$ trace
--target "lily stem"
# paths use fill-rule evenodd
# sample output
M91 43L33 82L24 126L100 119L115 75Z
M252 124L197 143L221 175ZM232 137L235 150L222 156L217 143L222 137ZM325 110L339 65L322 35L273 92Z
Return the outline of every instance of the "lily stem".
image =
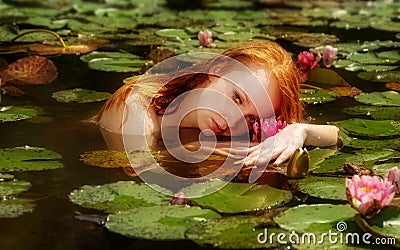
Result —
M40 29L34 29L22 33L15 37L11 40L12 44L14 42L21 37L31 33L35 33L39 32L48 33L56 37L60 42L63 48L67 47L67 46L61 36L55 32L50 30Z

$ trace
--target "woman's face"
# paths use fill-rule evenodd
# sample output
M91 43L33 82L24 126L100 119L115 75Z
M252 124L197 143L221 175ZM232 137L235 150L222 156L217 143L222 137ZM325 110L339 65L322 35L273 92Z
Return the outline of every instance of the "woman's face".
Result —
M260 66L254 65L249 66L252 76L239 71L231 73L236 76L229 79L234 79L234 83L222 77L210 77L210 83L204 89L204 93L200 94L197 101L200 108L206 106L209 108L201 108L194 111L197 114L194 116L197 121L198 128L207 135L207 130L212 130L216 135L233 136L237 136L242 135L248 132L253 122L261 116L265 118L273 117L280 106L281 94L277 81L264 69ZM258 79L257 83L253 79Z

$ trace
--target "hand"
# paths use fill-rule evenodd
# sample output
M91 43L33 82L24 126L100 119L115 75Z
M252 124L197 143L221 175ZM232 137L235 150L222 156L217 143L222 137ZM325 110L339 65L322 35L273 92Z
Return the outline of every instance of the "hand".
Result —
M273 165L278 165L288 160L297 149L303 146L307 138L306 125L298 123L296 124L291 124L284 128L279 133L274 136L268 138L256 146L249 148L247 157L243 160L239 162L247 166L254 165L261 165L268 164L270 160L276 159Z

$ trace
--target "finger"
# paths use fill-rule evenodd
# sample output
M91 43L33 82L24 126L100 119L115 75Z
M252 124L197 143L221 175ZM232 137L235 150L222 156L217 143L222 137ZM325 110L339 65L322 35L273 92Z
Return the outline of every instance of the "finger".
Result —
M276 165L276 166L281 164L289 159L295 151L295 149L291 147L282 152L276 160L275 159L274 165Z

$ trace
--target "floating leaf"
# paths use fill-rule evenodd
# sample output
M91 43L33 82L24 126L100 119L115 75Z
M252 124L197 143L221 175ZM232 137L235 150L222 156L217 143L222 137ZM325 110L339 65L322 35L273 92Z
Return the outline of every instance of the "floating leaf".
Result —
M139 184L132 181L120 181L114 183L106 184L99 186L92 186L86 185L71 192L69 197L72 202L87 208L91 208L103 211L109 213L126 210L138 207L146 207L156 205L165 205L169 204L170 196L161 193L146 184ZM170 191L164 190L167 192L172 196Z
M373 234L373 235L382 239L387 239L387 244L395 245L400 248L400 226L399 228L400 220L400 207L389 206L382 209L381 212L370 219L366 219L360 215L356 215L355 218L356 223L364 230ZM389 243L389 239L393 240Z
M19 147L9 148L0 149L0 171L36 171L50 169L54 169L63 167L63 165L57 160L61 159L61 155L53 151L42 148L28 146Z
M2 76L6 76L3 82L12 81L16 84L46 84L50 83L57 78L58 74L57 68L54 65L50 60L44 57L38 56L29 56L18 60L10 64L6 69L2 71Z
M332 91L338 94L343 97L345 96L349 97L352 97L361 93L362 91L359 89L355 87L333 87L328 89L330 90L328 91Z
M349 136L345 133L341 131L340 133L339 131L339 136L344 145L344 146L353 148L364 149L373 149L375 150L385 148L392 149L396 149L400 148L400 138L390 139L374 139L376 140L368 139L364 139L351 137Z
M200 206L206 208L211 208L219 212L226 213L234 213L247 212L265 209L269 209L283 204L291 200L292 194L290 191L274 188L267 185L262 185L246 183L226 183L220 180L214 180L198 184L194 184L182 190L186 195L188 197L198 197L196 198L190 198L191 201ZM209 194L209 190L216 187L217 191Z
M157 31L156 30L155 34L162 37L169 38L173 38L177 40L185 39L189 39L190 37L186 32L185 30L181 29L162 29Z
M380 139L400 136L400 121L386 120L379 121L377 120L370 120L355 118L345 120L332 123L339 127L348 134L360 137L366 137L371 138Z
M153 64L153 62L149 60L145 60L135 59L134 60L128 59L122 59L102 58L96 58L98 59L93 59L89 61L88 65L90 69L109 72L122 72L120 73L129 72L137 72L141 70L144 66Z
M78 88L75 88L75 89L59 91L52 94L53 99L54 97L58 102L71 103L69 102L85 103L101 101L106 100L111 96L111 94L107 92L97 92L97 91Z
M83 54L88 53L97 49L98 46L103 45L106 43L104 42L99 41L97 42L92 44L78 45L72 45L62 46L43 44L31 44L27 45L28 50L40 55L47 55L68 54Z
M362 93L359 95L355 96L355 100L362 103L371 105L380 106L396 106L400 107L400 95L398 92L392 91L387 91L383 92L380 92Z
M269 235L282 233L286 232L275 225L269 218L262 216L263 217L247 216L231 216L229 217L217 218L198 223L188 229L185 233L186 238L190 239L198 244L206 246L211 246L222 249L246 249L269 248L278 247L279 245L277 241L270 241L266 234L267 239L265 243L259 242L257 239L259 234L265 234L266 229ZM265 240L262 236L260 240Z
M362 79L377 82L400 82L400 71L384 71L382 72L361 72L357 74L357 78L358 77Z
M132 237L157 240L181 240L185 239L184 233L186 230L200 221L202 221L213 218L218 218L221 216L214 211L206 209L202 209L198 207L178 206L154 206L152 207L140 207L124 211L109 215L106 222L107 229L113 232Z
M385 86L386 88L399 92L400 90L400 83L396 83L392 82L394 83L386 83Z
M108 58L111 59L128 59L135 60L140 58L139 56L132 54L128 53L116 52L101 52L95 51L88 54L81 56L80 59L81 60L84 62L88 62L94 59Z
M316 90L314 89L301 89L301 93L300 100L308 104L318 104L330 102L336 100L339 96L336 92L330 91L323 89Z
M351 107L346 107L343 111L348 114L353 115L363 115L370 116L374 119L377 120L400 120L400 107L392 107L370 106L353 106Z
M98 151L93 151L84 153L80 155L80 159L84 164L92 166L96 166L104 168L114 168L127 167L131 167L131 165L126 155L125 151L102 150L96 150Z
M334 71L330 69L316 67L309 72L307 84L308 83L321 88L327 88L335 86L339 86L350 87L350 84L345 81L341 76Z
M37 110L30 108L14 106L4 106L0 107L0 121L3 122L12 122L16 121L25 120L35 116L38 114Z
M1 200L0 203L0 217L5 218L14 218L19 216L25 213L32 212L35 206L34 205L31 201L23 199L16 199L14 200Z
M0 181L0 195L1 197L5 197L13 195L20 193L29 189L31 185L29 182L17 180L12 180L14 181Z
M349 206L351 205L343 205L321 204L313 204L311 205L300 205L296 207L291 208L274 217L274 221L282 228L289 231L304 232L326 232L332 229L336 229L336 223L341 221L345 221L351 219L357 212Z
M309 195L323 199L341 200L345 200L347 199L346 195L345 178L325 177L309 176L305 178L298 181L297 182L298 187L300 191Z
M400 60L392 57L383 57L387 54L382 54L381 53L382 57L378 57L375 53L369 52L371 53L354 53L349 55L347 59L348 59L364 64L393 64Z

